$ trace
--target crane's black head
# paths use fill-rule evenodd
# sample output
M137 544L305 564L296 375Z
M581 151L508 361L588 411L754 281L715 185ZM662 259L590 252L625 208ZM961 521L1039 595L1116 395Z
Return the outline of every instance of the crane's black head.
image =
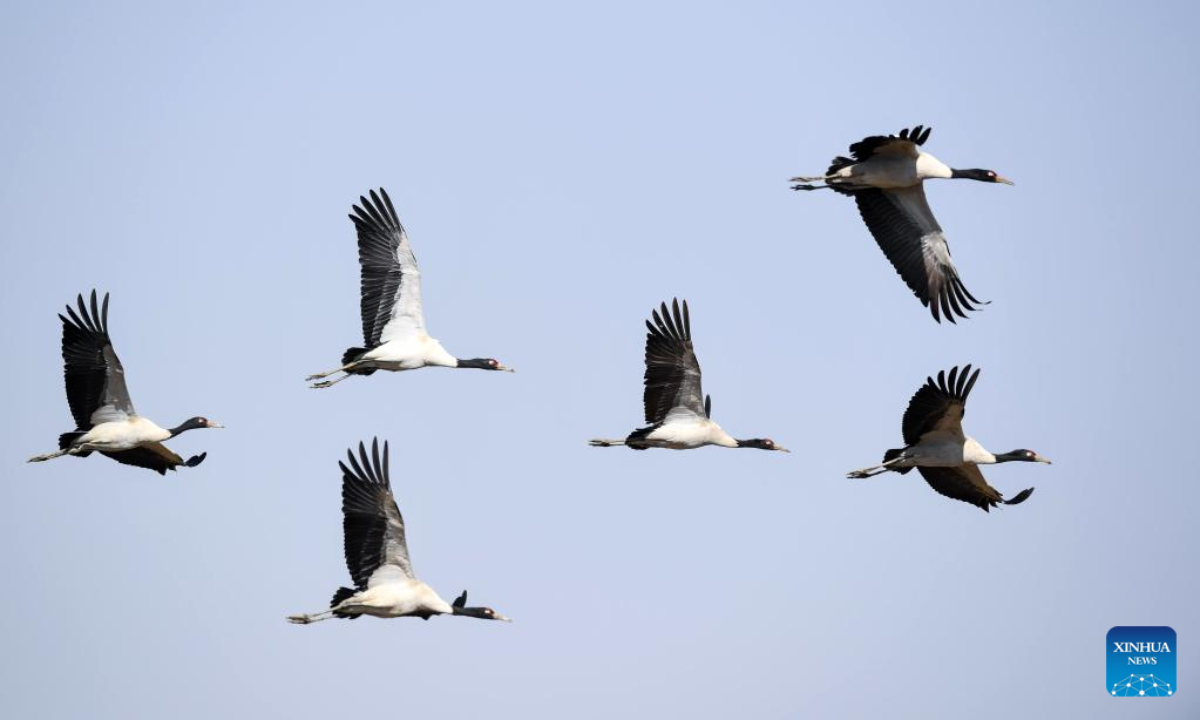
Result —
M495 371L516 372L512 369L501 364L498 360L489 358L477 358L475 359L457 359L457 367L462 368L471 368Z
M1012 181L991 170L979 169L969 169L963 170L953 169L951 177L957 179L970 179L985 182L1015 185Z
M1050 460L1039 455L1034 451L1026 449L1020 449L1005 453L996 456L996 463L1013 461L1038 462L1048 464L1052 464Z
M506 622L512 622L511 619L497 613L493 609L486 607L466 607L467 595L467 591L464 590L462 594L452 603L453 613L455 615L471 617L488 620L496 620Z
M745 440L737 440L737 446L740 448L753 448L772 451L791 452L778 444L776 444L772 439L758 438Z
M170 430L172 437L188 430L206 428L223 428L224 426L217 422L200 416L196 416L185 421L177 427Z

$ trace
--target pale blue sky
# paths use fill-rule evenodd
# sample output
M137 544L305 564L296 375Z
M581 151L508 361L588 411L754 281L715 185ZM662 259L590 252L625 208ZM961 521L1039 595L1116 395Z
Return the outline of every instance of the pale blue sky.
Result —
M0 230L7 270L0 295L7 411L0 419L0 574L6 579L0 623L0 716L56 718L421 716L425 717L1194 717L1200 707L1200 608L1194 576L1200 494L1187 452L1195 445L1197 250L1191 170L1199 161L1195 5L1184 3L856 3L342 4L7 3L0 12ZM934 127L928 149L953 166L995 168L1018 184L939 183L928 191L970 290L993 305L957 327L936 326L895 276L845 197L789 192L787 177L820 170L852 140L920 123ZM447 598L464 589L517 621L511 625L444 618L287 626L285 614L320 609L343 583L337 460L347 445L375 434L392 441L393 475L417 572ZM138 410L165 425L206 413L229 429L189 433L171 444L182 453L210 452L205 465L166 478L97 458L24 465L72 427L61 383L57 310L90 287L113 292L110 323ZM423 266L427 323L456 355L498 357L518 374L440 371L358 378L317 394L302 382L360 340L351 201L380 184L389 189ZM902 409L926 375L968 361L983 368L966 423L993 450L1033 447L1056 464L998 466L986 474L1006 494L1037 486L1028 503L988 514L937 496L914 474L851 482L842 476L899 444ZM737 436L772 436L794 453L593 451L585 441L638 427L644 317L660 300L686 296L716 419ZM1104 693L1104 636L1112 625L1172 625L1179 635L1180 694L1164 701L1113 700Z

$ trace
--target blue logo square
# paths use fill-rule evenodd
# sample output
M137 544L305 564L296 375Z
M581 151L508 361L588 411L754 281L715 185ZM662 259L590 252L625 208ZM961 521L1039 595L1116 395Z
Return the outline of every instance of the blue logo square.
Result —
M1106 642L1108 693L1116 697L1170 697L1177 691L1176 680L1177 635L1172 628L1164 626L1117 626L1108 631Z

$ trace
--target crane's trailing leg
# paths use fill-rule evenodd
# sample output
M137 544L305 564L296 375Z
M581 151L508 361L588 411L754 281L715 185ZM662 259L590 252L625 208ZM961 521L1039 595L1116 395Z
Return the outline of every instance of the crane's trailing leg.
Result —
M792 190L797 191L810 191L824 189L831 189L831 186L827 185L799 184L791 187Z
M332 610L327 610L321 612L309 614L292 615L287 618L288 622L294 624L308 624L325 620L332 618L333 614Z
M350 363L339 368L311 375L306 377L305 380L308 381L318 380L329 376L339 372L347 372L358 363Z
M618 439L594 439L589 441L589 445L595 447L603 447L622 446L626 444L624 440Z
M56 458L70 453L68 449L63 449L54 452L38 455L31 458L26 462L41 462Z
M905 458L898 456L881 464L862 469L849 472L846 477L853 479L863 479L887 472L892 469L890 466Z
M332 381L327 381L318 383L314 383L311 387L317 389L330 387L344 379L354 372L364 361L358 360L347 363L348 358L344 358L344 365L336 369L308 376L305 381L319 380L339 372L343 372L347 375ZM372 369L365 371L360 371L360 374L370 374L375 371Z
M321 389L328 388L346 379L351 376L348 372L347 374L333 380L329 380L313 383L309 388L316 389Z

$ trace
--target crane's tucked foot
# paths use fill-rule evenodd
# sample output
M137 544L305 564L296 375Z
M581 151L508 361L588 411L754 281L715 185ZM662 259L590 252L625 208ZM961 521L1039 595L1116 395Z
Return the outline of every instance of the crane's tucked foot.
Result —
M792 186L791 189L795 191L810 191L824 189L830 189L829 185L798 184L797 184Z
M38 455L30 458L27 462L42 462L64 455L68 454L69 450L59 450L54 452Z
M887 472L889 468L881 466L870 468L866 468L849 472L845 477L852 479L863 479Z
M589 441L589 445L593 447L604 447L621 446L625 445L625 440L594 439Z

